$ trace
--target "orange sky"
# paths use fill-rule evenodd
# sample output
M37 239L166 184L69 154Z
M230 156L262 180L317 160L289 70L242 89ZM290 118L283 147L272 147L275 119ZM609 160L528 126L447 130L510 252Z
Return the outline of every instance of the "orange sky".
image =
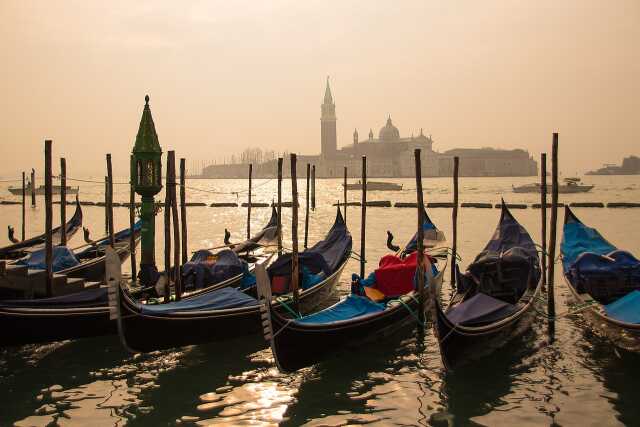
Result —
M54 138L54 156L67 156L70 173L104 175L104 153L112 152L116 174L125 174L146 92L149 96L162 147L191 160L220 159L251 145L310 154L319 152L319 118L326 74L331 76L338 117L338 145L349 144L355 127L363 137L372 126L376 134L389 113L404 137L423 128L434 137L436 150L487 146L528 149L536 158L550 147L552 131L560 131L561 166L568 174L596 167L605 162L619 163L625 155L640 153L640 4L637 0L449 1L183 1L128 2L130 1L0 1L0 57L0 176L15 177L19 170L42 165L43 138Z

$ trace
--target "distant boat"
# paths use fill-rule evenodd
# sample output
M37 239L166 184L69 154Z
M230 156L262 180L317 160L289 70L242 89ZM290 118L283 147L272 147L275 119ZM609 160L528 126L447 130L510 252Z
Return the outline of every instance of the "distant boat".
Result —
M402 190L402 184L398 184L389 182L373 181L367 181L367 190L372 191L398 191ZM358 183L347 184L347 190L362 190L362 185L361 181L356 182Z
M558 192L563 194L572 193L584 193L589 191L594 188L594 185L586 185L580 184L580 178L564 178L565 184L558 186ZM513 186L513 191L516 193L540 193L540 183L533 183L531 184L523 185L517 187ZM550 194L551 190L551 185L547 183L547 190Z
M79 187L74 187L66 186L66 195L74 195L79 193ZM7 189L14 195L22 195L22 187L16 187L12 186ZM35 195L45 195L45 186L41 185L35 189ZM52 194L56 195L60 194L62 186L58 185L52 185ZM28 183L25 188L26 193L29 194L31 193L31 183Z

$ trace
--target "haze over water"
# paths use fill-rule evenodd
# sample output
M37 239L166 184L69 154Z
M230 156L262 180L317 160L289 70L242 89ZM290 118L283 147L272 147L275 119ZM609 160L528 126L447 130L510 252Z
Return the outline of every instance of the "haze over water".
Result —
M330 360L294 374L279 374L270 353L259 338L131 356L123 351L116 336L0 350L0 425L48 425L55 418L60 426L103 425L157 426L175 424L182 417L197 417L202 425L319 425L340 426L352 423L370 423L374 425L448 425L516 425L633 425L638 418L636 386L640 377L640 357L625 355L620 359L609 344L583 331L580 317L561 317L556 324L556 342L549 346L545 319L539 314L533 330L495 354L453 374L444 374L431 329L421 339L415 339L415 327L384 341L361 346L354 352L345 352ZM236 242L246 233L246 208L188 208L189 250L220 245L226 227ZM367 208L367 257L370 271L385 252L386 230L394 231L397 245L407 242L416 229L416 209ZM598 228L612 243L637 254L640 250L636 209L574 209L584 222ZM492 234L499 218L499 209L459 209L459 243L462 269L470 263ZM501 195L510 203L537 203L540 196L511 193L511 185L527 184L532 179L461 178L460 201L499 202ZM585 177L596 188L589 194L561 195L560 201L640 201L640 177L621 177ZM340 180L317 180L317 210L311 213L309 243L320 240L332 223L336 208L330 205L342 197ZM246 191L246 180L189 180L187 185L204 191ZM451 201L451 179L442 178L424 179L426 201ZM368 200L415 201L415 180L402 178L403 192L369 192ZM540 243L540 209L512 210L536 241ZM246 194L215 194L188 189L188 201L246 201ZM104 228L104 208L85 206L85 223L97 237ZM276 196L276 180L255 180L254 202L269 202ZM451 209L429 209L430 218L451 237ZM354 248L360 248L360 208L348 207L347 220L354 239ZM27 209L28 235L42 230L43 208L40 197L38 209ZM20 206L0 206L0 229L17 224ZM559 264L556 269L557 314L566 313L567 288L561 281ZM103 184L80 184L82 199L101 200ZM270 208L252 209L252 229L257 230L269 220ZM341 278L339 293L350 292L350 274L359 270L358 263L351 260ZM285 247L290 245L291 209L283 209ZM116 230L128 226L128 209L116 208ZM162 264L162 220L157 221L157 261ZM127 186L116 185L115 202L128 201ZM290 200L290 181L284 180L284 200ZM44 404L52 414L35 414ZM81 235L75 235L70 245L81 244ZM353 192L349 200L359 200L360 192ZM41 390L57 385L50 393ZM443 285L446 296L450 287Z

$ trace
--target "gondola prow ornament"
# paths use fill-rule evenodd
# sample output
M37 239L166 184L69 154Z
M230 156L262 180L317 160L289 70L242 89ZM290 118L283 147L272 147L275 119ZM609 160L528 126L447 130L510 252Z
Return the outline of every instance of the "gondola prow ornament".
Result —
M149 105L149 96L146 94L144 108L134 146L132 151L130 179L136 193L142 197L141 218L142 219L140 272L138 277L142 286L150 286L154 285L159 276L155 262L155 207L154 196L162 190L161 161L162 153Z

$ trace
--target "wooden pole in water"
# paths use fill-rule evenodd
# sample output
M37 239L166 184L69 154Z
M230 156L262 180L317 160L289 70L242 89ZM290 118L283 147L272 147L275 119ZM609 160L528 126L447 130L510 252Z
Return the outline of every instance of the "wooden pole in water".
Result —
M457 220L459 200L458 201L459 191L458 181L459 171L459 157L455 156L453 160L453 204L454 202L452 213L452 242L451 269L450 283L452 288L455 289L456 285L456 276L457 254Z
M361 216L361 237L360 260L360 277L364 278L365 272L366 241L366 217L367 185L366 156L362 156L362 193ZM345 201L345 211L346 209L346 199ZM346 176L346 167L345 169L345 178ZM345 186L345 195L346 193L346 184Z
M165 303L170 302L170 295L171 291L170 285L171 277L170 273L171 267L171 197L170 185L171 181L170 170L170 163L167 158L165 185L164 222L164 258L165 268L164 275L165 279L164 300Z
M135 236L135 192L133 182L131 182L130 185L129 218L130 232L130 239L129 243L130 247L130 253L131 271L132 281L135 285L137 278L136 247Z
M104 178L104 207L105 229L105 235L108 235L109 231L109 227L108 206L108 178L106 175Z
M45 140L45 251L46 273L46 294L50 297L52 296L53 274L53 270L52 266L53 258L52 211L52 140Z
M252 194L252 163L249 164L248 185L248 199L247 222L247 239L251 238L250 224L251 220L251 216Z
M180 191L181 223L181 237L182 245L181 243L182 253L182 265L188 262L187 248L188 244L187 231L187 223L186 200L186 161L183 157L180 160Z
M558 133L553 133L552 154L552 201L551 214L550 231L549 248L548 271L549 276L547 280L548 286L548 315L551 320L550 324L553 324L553 319L555 315L554 279L555 265L556 237L557 227L558 183Z
M171 207L173 231L173 244L174 248L173 255L173 262L174 266L173 275L175 294L175 300L178 301L181 299L182 288L181 283L181 253L180 224L177 203L176 180L176 172L175 151L168 151L168 160L170 168L171 177L170 182L171 182L170 191Z
M61 157L60 162L60 166L61 170L60 175L60 199L61 207L60 205L61 227L60 229L61 233L61 238L60 243L63 247L67 244L66 221L66 159Z
M343 189L343 198L344 200L343 215L345 222L346 225L347 221L347 194L348 196L347 189L347 166L344 166L344 170Z
M299 289L298 291L299 283L298 246L298 204L297 175L297 169L296 165L297 159L296 154L290 153L291 169L292 197L292 270L291 281L295 311L299 309Z
M315 198L316 192L316 168L315 163L313 166L312 164L311 177L311 209L315 211L316 205L316 196Z
M547 252L547 214L546 210L547 206L547 194L546 171L547 162L546 153L541 153L541 182L540 186L541 190L541 235L542 251L543 251L541 259L542 275L542 285L543 289L546 289L547 281L547 264L546 260Z
M106 154L107 168L107 207L108 229L109 241L112 248L115 248L114 230L113 207L113 182L112 167L111 154Z
M304 249L307 249L308 245L308 234L309 220L310 198L310 165L308 162L306 165L306 206L305 219L304 242Z
M32 168L31 175L31 205L34 209L36 206L36 190L35 173L35 169Z
M26 211L25 213L26 207L26 196L25 173L23 170L22 175L22 200L21 213L22 217L21 236L21 240L24 241L25 239L25 231Z
M417 195L418 226L417 235L417 272L417 286L419 298L419 306L418 313L419 319L424 325L425 317L425 277L424 254L424 227L423 229L424 220L423 216L424 212L424 205L422 184L421 163L421 149L414 149L415 165L415 171Z
M282 256L282 180L283 158L279 156L277 164L277 236L278 256Z

